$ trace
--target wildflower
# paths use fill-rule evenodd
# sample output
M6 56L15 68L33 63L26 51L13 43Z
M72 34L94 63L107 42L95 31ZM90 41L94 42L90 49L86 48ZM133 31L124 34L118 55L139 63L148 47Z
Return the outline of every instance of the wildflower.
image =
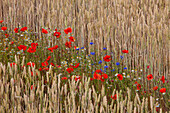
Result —
M147 79L150 80L154 79L153 78L153 75L151 74L149 75L147 75Z
M104 50L108 49L104 47L103 50Z
M67 77L62 77L61 80L67 80Z
M74 79L76 80L74 81L80 80L80 76L76 76Z
M75 63L75 66L71 65L70 66L74 68L78 68L80 63Z
M5 34L6 38L8 38L9 34Z
M48 48L49 51L53 52L53 48Z
M72 32L72 29L70 27L66 29L63 31L67 34Z
M124 67L124 69L127 69L127 67Z
M31 62L33 63L29 62L26 64L30 66L30 67L33 66L34 68L35 64L36 63Z
M48 56L46 60L47 61L49 61L51 57L52 56Z
M90 41L90 45L93 45L95 43L91 42Z
M95 79L94 78L90 78L91 81Z
M42 71L43 69L41 67L37 70Z
M2 27L1 30L5 31L6 29L7 31L7 27Z
M18 46L18 49L21 50L23 49L23 51L25 51L27 47L28 46L22 45Z
M11 66L16 65L16 63L10 63L10 67L13 67Z
M18 33L19 28L15 28L14 31L16 33Z
M71 48L71 42L66 42L65 45L66 47Z
M70 72L74 71L74 69L70 67L71 68L67 68L66 70L68 73L72 73Z
M84 47L81 47L81 49L84 49Z
M165 82L165 78L166 77L162 76L161 80L164 84Z
M75 38L71 36L69 38L71 42L74 42L75 40Z
M118 63L117 61L116 65L120 65L119 61Z
M122 50L123 53L128 53L128 50Z
M113 96L110 97L115 100L117 99L117 95L116 94Z
M76 50L79 50L79 48L76 48Z
M104 61L108 62L111 61L111 56L109 55L105 55L107 56L103 57Z
M115 71L115 69L111 70L114 71Z
M161 88L160 91L161 93L165 93L166 92L166 88Z
M36 52L36 47L32 46L28 48L27 52L32 53Z
M119 80L123 80L123 76L120 74L117 75L117 76Z
M108 78L108 75L104 73L102 73L102 71L100 70L96 70L94 74L94 77L93 78L98 80L101 80L103 82L104 80ZM99 74L99 73L101 73ZM100 75L101 74L101 75Z
M108 68L108 66L104 66L104 68Z
M48 66L48 62L46 61L40 64L43 66Z
M3 20L0 20L0 23L3 23Z
M49 63L53 66L55 66L54 63Z
M102 60L100 60L99 63L100 65L102 62Z
M156 86L152 88L154 89L152 90L156 91L158 88L158 86Z
M95 52L91 52L91 55L95 55Z
M137 90L140 90L141 89L141 85L139 84L137 84Z
M57 37L55 38L59 38L61 34L60 32L56 32L52 35L55 36Z
M10 44L12 44L10 45L14 44L13 40Z
M42 28L42 33L47 34L49 32L47 30Z
M58 48L58 45L55 45L55 46L51 48L56 49Z
M147 67L149 70L149 65Z
M119 57L122 59L125 57L121 56Z
M33 89L33 85L31 85L31 91Z
M27 27L24 27L20 29L20 31L25 32L27 29Z

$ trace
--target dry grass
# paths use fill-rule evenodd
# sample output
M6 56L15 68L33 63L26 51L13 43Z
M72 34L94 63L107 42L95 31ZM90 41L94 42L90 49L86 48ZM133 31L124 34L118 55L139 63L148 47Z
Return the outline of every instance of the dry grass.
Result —
M73 29L73 35L77 40L76 44L79 48L83 46L88 48L87 54L88 53L93 50L97 50L98 57L105 46L109 50L108 55L111 51L115 55L114 62L120 61L121 50L128 49L130 54L125 57L122 64L129 68L129 70L135 69L139 72L143 68L141 75L144 75L142 79L144 88L150 83L145 83L147 74L153 73L155 80L159 80L163 74L168 81L170 79L169 74L169 41L170 37L169 30L169 0L89 0L23 0L0 0L0 20L4 20L4 26L7 26L9 31L14 29L17 26L26 26L34 32L36 33L36 39L42 37L41 28L45 27L53 29L57 28L62 31L69 26ZM69 87L68 90L75 89L69 85L75 83L70 80L70 84L62 85L58 82L59 79L54 79L53 82L58 84L51 84L50 88L38 84L39 88L37 92L32 91L29 90L30 84L27 79L23 81L22 77L27 75L28 73L14 70L10 72L10 66L4 66L4 72L1 63L0 72L1 77L0 85L1 89L0 98L5 98L1 103L1 108L2 112L13 110L20 111L25 108L29 113L33 109L38 112L45 110L57 111L60 112L63 108L68 111L73 109L75 113L77 110L87 112L92 112L96 110L102 111L111 110L110 104L105 102L106 101L105 94L101 96L102 94L95 94L93 88L89 87L88 89L82 88L82 95L80 95L79 100L75 102L76 94L69 92L67 98L64 95L64 87ZM129 96L118 101L114 108L115 112L126 112L121 109L129 111L131 110L141 112L148 109L146 104L148 99L152 109L150 110L154 111L156 106L155 99L151 97L143 100L137 100L137 94L134 100L129 100ZM10 82L11 78L18 80L13 86ZM43 96L44 87L48 90L48 94ZM94 48L88 44L93 41L95 44ZM145 67L150 64L150 70L148 72ZM25 87L27 92L22 95L23 89ZM91 101L89 94L91 90L92 92ZM56 39L51 43L56 45ZM95 105L100 102L100 107ZM122 95L119 91L116 93ZM15 108L11 108L11 106L16 106ZM47 39L43 39L44 43ZM135 76L139 76L136 72ZM66 42L63 37L63 42ZM97 101L100 95L99 102ZM26 80L28 84L25 85ZM77 84L81 87L80 83ZM51 76L55 76L52 73ZM63 98L60 98L61 94ZM1 73L5 75L2 76ZM4 74L8 73L8 75Z
M122 90L118 91L114 89L111 95L117 94L117 98L115 101L114 99L110 100L110 98L105 92L106 87L102 86L101 93L96 92L94 85L90 85L90 78L83 75L81 81L78 80L77 82L73 79L68 81L66 85L61 79L61 74L57 75L51 71L46 73L47 80L48 84L50 82L48 77L53 78L50 85L45 85L44 80L42 75L42 81L38 81L33 84L33 89L30 88L31 85L29 81L33 80L34 82L35 77L29 79L30 73L29 68L27 74L26 70L26 66L22 73L19 74L16 66L12 68L9 64L6 68L6 66L0 63L0 71L2 79L0 81L0 98L1 102L0 111L1 113L10 112L20 112L26 113L35 112L35 113L39 112L43 112L43 113L47 112L51 113L55 112L60 113L78 113L82 112L87 113L99 113L97 112L104 113L104 112L111 113L126 113L126 112L130 113L134 112L135 113L149 113L147 112L157 113L156 108L158 105L158 101L150 95L150 98L145 97L141 100L137 92L133 99L131 95L131 91L128 87L125 96L122 94ZM165 109L160 108L160 113ZM24 81L24 77L29 78ZM159 99L163 102L163 97ZM39 73L37 70L34 71ZM35 69L32 67L33 71ZM18 81L14 81L14 79L17 80ZM148 103L150 103L149 105L148 107Z

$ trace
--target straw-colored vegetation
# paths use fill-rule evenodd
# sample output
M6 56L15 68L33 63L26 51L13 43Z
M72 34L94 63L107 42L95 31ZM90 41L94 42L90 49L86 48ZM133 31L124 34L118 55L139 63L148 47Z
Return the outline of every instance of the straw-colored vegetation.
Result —
M93 113L102 112L141 113L169 112L170 108L169 91L170 86L168 82L169 78L169 41L170 37L169 30L169 0L0 0L0 20L4 20L0 24L1 31L0 32L0 112L69 112L84 112ZM97 69L107 70L102 72L108 75L108 78L103 82L94 79L94 74ZM27 48L32 47L31 42L37 43L35 52L31 53L23 50L19 50L19 45L25 45ZM72 65L76 63L80 63L80 66L70 73L66 70ZM66 41L70 41L69 36L75 37L75 43L73 40L71 48L65 46ZM110 55L112 59L109 63L102 60L105 55ZM58 38L53 36L54 28L62 35ZM64 31L67 27L71 27L73 31L67 35ZM123 81L116 77L118 73L123 75ZM53 47L59 45L54 52L48 50ZM160 88L166 88L166 93L160 93ZM148 80L147 76L153 74L152 80ZM28 27L27 31L19 31L24 27ZM48 33L42 33L42 28L48 31ZM122 50L128 50L127 54L122 53ZM14 32L14 28L18 28L18 33ZM158 90L153 90L154 86L158 86ZM35 66L28 64L30 62L34 62ZM45 61L49 65L42 66ZM165 76L165 82L160 78ZM116 99L110 97L116 94ZM61 80L66 76L68 80ZM7 30L2 30L3 27L7 27ZM46 60L49 55L52 59ZM101 60L103 61L101 64L97 63ZM54 62L54 66L49 64ZM127 70L123 69L127 66ZM91 41L95 44L90 44ZM108 65L108 68L103 67ZM108 49L104 51L103 48ZM120 63L118 66L116 62ZM77 50L73 47L76 46Z

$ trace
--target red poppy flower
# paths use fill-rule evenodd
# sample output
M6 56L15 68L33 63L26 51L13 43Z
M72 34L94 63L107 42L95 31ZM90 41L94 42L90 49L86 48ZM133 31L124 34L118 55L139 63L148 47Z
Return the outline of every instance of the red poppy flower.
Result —
M153 78L153 75L151 74L149 75L147 75L147 79L150 80L154 79Z
M48 62L46 61L40 64L43 66L48 66Z
M31 43L32 48L33 47L37 47L38 45L38 43Z
M47 34L49 32L47 30L42 28L42 33Z
M31 68L31 64L34 68L35 64L36 63L31 62L33 63L29 62L26 64L29 65Z
M43 69L41 67L37 70L42 71Z
M57 32L57 29L54 30Z
M149 69L149 66L146 67Z
M66 29L63 31L67 34L72 32L72 29L70 27Z
M101 80L102 78L102 76L100 74L96 73L94 73L94 79Z
M128 50L122 50L123 53L128 53Z
M3 23L3 20L0 20L0 23Z
M66 42L65 45L66 47L71 48L71 42Z
M164 84L165 82L165 78L166 77L162 76L161 80Z
M58 47L58 45L57 45L53 47L53 49L57 49Z
M67 80L67 77L62 77L61 80Z
M161 93L165 93L166 92L166 88L161 88L160 91Z
M27 27L24 27L20 29L20 31L25 32L27 29Z
M52 56L48 56L46 60L47 61L49 61L51 57Z
M13 40L10 44L12 44L10 45L14 44Z
M32 53L36 52L36 47L29 47L27 51L27 52Z
M23 45L21 45L17 47L19 48L17 49L22 50L23 48L24 52L27 48L27 46Z
M94 78L90 78L91 81L95 79Z
M105 55L107 56L103 57L104 61L108 62L111 61L111 56L109 55Z
M11 66L16 65L16 63L10 63L10 67L13 67Z
M74 79L76 80L74 81L80 80L80 76L76 76Z
M59 38L61 34L60 32L55 32L53 36L56 36L56 38Z
M71 36L70 38L69 36L70 41L73 42L75 41L75 38Z
M156 91L158 88L158 86L156 86L152 88L154 89L152 90Z
M141 85L139 84L137 84L137 90L140 90L141 89Z
M138 84L137 80L135 83L136 84Z
M110 97L115 100L117 99L117 95L116 94L113 96Z
M16 33L18 33L19 28L15 28L14 31Z
M120 74L117 75L117 76L119 80L123 80L123 76Z
M49 51L53 52L53 48L48 48Z
M54 63L49 63L53 66L55 66Z
M68 73L72 73L70 72L74 71L74 69L70 67L71 68L67 68L66 70Z
M70 66L74 68L78 68L80 63L75 63L75 66L71 65Z
M6 38L8 38L9 34L5 34Z
M33 89L33 85L31 85L31 91Z
M1 30L5 31L6 29L7 31L7 27L2 27Z

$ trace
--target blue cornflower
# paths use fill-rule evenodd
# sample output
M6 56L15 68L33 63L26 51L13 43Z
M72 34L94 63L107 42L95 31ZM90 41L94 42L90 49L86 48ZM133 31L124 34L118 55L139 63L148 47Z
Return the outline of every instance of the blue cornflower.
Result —
M84 49L84 47L81 47L81 49Z
M127 69L127 67L124 67L124 69Z
M116 65L120 65L119 61L118 63L117 61Z
M100 65L102 62L102 60L100 60L99 63Z
M124 56L120 56L122 60L124 57Z
M95 55L95 52L91 52L91 55Z
M108 49L104 47L103 50L104 50Z
M76 48L76 50L79 50L79 48Z
M90 64L93 65L95 64Z
M115 69L111 70L114 71L115 71Z
M89 57L91 56L89 55L88 55Z
M90 45L93 45L95 43L91 42L90 41Z
M108 66L104 66L104 68L108 68Z

